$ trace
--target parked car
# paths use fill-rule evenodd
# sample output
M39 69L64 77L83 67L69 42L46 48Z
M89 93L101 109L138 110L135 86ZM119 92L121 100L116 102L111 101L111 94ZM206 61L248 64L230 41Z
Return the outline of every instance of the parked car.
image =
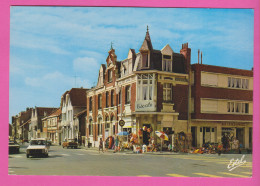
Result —
M9 146L8 144L9 148L9 154L14 153L19 153L20 149L20 145L15 141L9 141Z
M26 157L29 158L31 156L41 156L48 157L49 147L47 143L47 140L43 138L36 138L38 139L33 139L31 140L29 145L26 150Z
M76 148L74 149L78 148L78 143L73 139L69 139L65 141L64 141L62 145L63 148L67 147L67 148L71 147L69 148Z

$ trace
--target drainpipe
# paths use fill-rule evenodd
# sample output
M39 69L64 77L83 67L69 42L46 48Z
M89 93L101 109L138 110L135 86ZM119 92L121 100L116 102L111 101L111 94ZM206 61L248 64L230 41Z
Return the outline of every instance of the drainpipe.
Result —
M189 68L188 77L188 107L187 118L188 116L187 125L187 134L190 133L190 129L189 131L191 120L191 110L190 106L191 102L191 68ZM189 146L190 144L188 144L188 148ZM189 141L187 142L189 143Z

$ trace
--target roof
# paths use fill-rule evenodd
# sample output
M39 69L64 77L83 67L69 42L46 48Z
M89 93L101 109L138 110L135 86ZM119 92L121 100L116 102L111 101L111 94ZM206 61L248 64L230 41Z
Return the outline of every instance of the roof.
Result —
M87 109L84 109L84 110L74 115L76 116L73 117L78 117L86 113L87 111Z
M150 37L148 27L147 30L145 38L141 47L139 50L140 51L141 51L153 50L151 39Z
M56 110L57 108L52 107L54 108L44 107L36 107L38 117L39 116L47 116Z
M62 101L65 101L66 100L66 96L63 96L68 94L70 98L72 106L82 107L86 107L86 91L89 89L79 88L73 88L69 91L67 91L63 94Z

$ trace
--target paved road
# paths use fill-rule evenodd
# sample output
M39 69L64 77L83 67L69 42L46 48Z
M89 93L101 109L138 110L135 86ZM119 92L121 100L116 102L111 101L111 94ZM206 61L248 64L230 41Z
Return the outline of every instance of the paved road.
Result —
M38 157L26 158L25 147L21 148L21 153L9 155L9 175L75 175L98 176L140 176L167 177L171 176L176 177L252 177L252 155L245 155L244 160L247 162L231 171L229 171L227 167L231 159L241 159L243 155L239 154L223 154L220 156L216 155L198 154L181 154L159 153L149 154L117 153L108 152L100 153L96 150L74 149L64 149L59 146L51 146L48 158L40 158Z

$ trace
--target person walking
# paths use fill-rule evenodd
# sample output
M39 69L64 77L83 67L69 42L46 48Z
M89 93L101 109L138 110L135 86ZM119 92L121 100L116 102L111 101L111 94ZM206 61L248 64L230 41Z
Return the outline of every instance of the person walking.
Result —
M118 150L119 140L118 135L115 140L115 149L113 153L116 153Z
M99 154L100 152L100 148L104 154L103 147L103 142L102 138L100 138L99 147Z

